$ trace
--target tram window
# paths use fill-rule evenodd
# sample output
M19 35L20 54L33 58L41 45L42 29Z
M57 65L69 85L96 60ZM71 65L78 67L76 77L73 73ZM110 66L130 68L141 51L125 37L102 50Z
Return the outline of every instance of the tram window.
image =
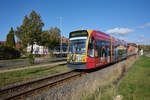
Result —
M92 37L94 36L90 37L89 41L88 50L88 56L93 57L94 57L94 37Z
M101 46L99 46L98 55L100 58L101 56Z
M104 47L103 46L101 53L101 57L105 57L106 55L106 51Z
M110 48L107 48L107 56L110 56Z
M110 56L110 46L111 46L110 42L107 42L107 56Z
M101 41L97 39L95 42L97 43L95 43L97 48L96 47L97 51L97 57L101 57ZM96 55L96 54L95 53L95 55Z
M98 42L99 42L96 38L95 43L95 57L98 57L99 55L99 47Z
M101 56L101 57L105 57L106 55L106 42L105 41L101 41L102 45Z
M101 40L96 39L95 42L95 56L97 57L101 57L110 56L110 42L108 42Z
M115 43L113 41L112 52L113 57L115 54Z

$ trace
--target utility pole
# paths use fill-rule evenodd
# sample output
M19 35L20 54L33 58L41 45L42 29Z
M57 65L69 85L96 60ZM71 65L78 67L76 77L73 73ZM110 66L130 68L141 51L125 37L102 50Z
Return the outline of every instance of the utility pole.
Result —
M60 16L61 17L57 17L59 18L60 30L60 37L61 41L60 46L60 52L62 55L62 17Z
M82 24L81 29L83 30L84 29Z

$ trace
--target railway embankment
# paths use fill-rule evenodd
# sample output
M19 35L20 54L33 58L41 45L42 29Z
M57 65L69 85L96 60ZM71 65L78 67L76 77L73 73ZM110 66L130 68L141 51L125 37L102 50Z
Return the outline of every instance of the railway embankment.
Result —
M139 57L137 56L133 56L125 60L121 61L118 63L99 69L95 71L89 72L89 74L85 75L84 76L69 82L67 82L64 84L58 87L47 90L38 94L34 96L26 98L29 100L63 100L78 100L85 95L86 95L87 92L90 93L94 92L97 88L112 81L115 83L113 84L117 84L117 83L122 76L126 74L124 73L129 70L131 67L136 61Z

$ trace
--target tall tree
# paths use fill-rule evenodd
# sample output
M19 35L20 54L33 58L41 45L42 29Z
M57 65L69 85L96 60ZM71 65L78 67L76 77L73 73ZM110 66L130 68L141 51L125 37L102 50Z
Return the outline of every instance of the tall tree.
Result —
M26 14L23 21L23 24L19 27L17 27L16 35L18 38L18 39L20 42L23 48L25 48L28 46L26 45L31 45L31 54L33 51L33 45L36 44L40 44L41 42L42 26L43 28L44 24L41 19L40 15L38 14L33 10L32 9L32 13L31 11L29 18Z
M47 47L51 49L52 49L60 43L60 29L56 27L54 28L52 27L48 30L43 31L43 33L41 35L42 45Z
M29 24L29 17L28 19L27 15L25 15L24 18L22 25L19 27L17 27L17 31L15 31L16 37L17 35L18 42L22 49L26 48L28 44L27 39L26 40L27 36L27 35Z
M59 28L55 27L54 29L53 27L49 30L50 36L51 46L50 44L49 48L53 49L54 47L60 43L60 37L61 39L60 35L60 31L61 32Z
M50 43L51 45L50 40L50 34L48 30L44 30L41 35L41 41L40 45L47 47L49 47Z
M15 42L14 35L14 31L12 27L11 28L11 29L7 35L6 44L7 46L15 48Z

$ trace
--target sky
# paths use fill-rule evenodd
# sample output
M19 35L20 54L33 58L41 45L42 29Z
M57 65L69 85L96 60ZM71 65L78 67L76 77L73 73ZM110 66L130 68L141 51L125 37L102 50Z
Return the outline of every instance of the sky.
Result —
M89 29L98 30L106 33L111 35L112 36L117 38L122 39L128 42L133 42L139 44L150 44L150 0L0 0L0 41L5 41L6 37L9 32L12 26L14 30L21 25L25 15L26 14L29 16L32 10L36 11L39 15L40 13L41 18L45 25L44 24L43 30L47 30L51 27L55 27L56 26L62 29L62 35L67 38L69 34L69 32L82 29ZM60 26L60 22L59 18L61 17L62 18L61 23L62 21L62 28Z

